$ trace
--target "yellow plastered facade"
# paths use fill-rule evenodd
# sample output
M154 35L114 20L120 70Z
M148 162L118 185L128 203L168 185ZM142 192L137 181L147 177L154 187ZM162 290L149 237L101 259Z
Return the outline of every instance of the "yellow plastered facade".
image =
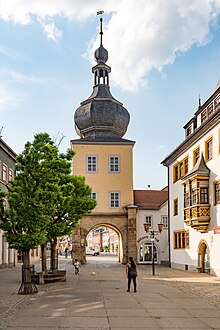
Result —
M125 207L129 205L133 205L133 144L94 144L96 143L88 144L79 143L75 144L72 140L72 149L75 153L73 160L73 175L80 175L85 177L87 183L97 195L97 207L91 212L97 214L110 213L125 213ZM111 208L109 205L109 192L120 192L120 204L119 208ZM120 168L119 172L109 172L109 156L118 156L120 161ZM87 156L97 156L97 172L87 172Z

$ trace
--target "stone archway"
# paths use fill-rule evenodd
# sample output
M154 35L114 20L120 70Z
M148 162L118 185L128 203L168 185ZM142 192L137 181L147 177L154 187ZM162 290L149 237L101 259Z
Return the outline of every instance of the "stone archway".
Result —
M96 214L92 214L84 216L78 223L78 226L73 230L72 237L72 258L73 260L77 258L82 264L86 262L86 238L88 234L91 230L101 226L108 227L114 230L119 236L120 243L119 262L123 263L123 264L127 262L129 256L133 256L134 260L136 261L137 254L136 241L136 207L132 206L126 208L127 212L123 214L101 214L103 215Z
M210 271L210 251L207 243L205 240L201 240L199 243L198 250L198 270L202 273L209 273Z
M88 231L86 236L88 235L90 231L95 229L99 227L105 227L109 228L113 230L117 233L118 237L119 248L118 249L118 262L122 263L123 261L123 244L122 235L119 229L114 225L107 223L100 223L95 225Z

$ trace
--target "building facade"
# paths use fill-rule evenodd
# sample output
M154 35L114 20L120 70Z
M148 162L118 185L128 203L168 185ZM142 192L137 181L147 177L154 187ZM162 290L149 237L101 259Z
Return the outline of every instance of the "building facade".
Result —
M220 276L220 260L219 256L220 248L220 84L218 84L216 90L202 105L199 101L199 107L193 116L184 127L185 131L185 140L167 157L163 160L162 164L168 167L169 201L170 237L171 266L183 269L209 273L213 275Z
M8 190L7 186L10 180L12 180L14 176L15 170L15 165L16 155L14 151L0 138L0 188L4 191L6 192ZM14 249L9 249L5 238L4 233L1 229L0 231L0 268L11 267L11 266L15 265L16 259L16 253Z
M134 202L137 207L137 262L140 264L145 264L152 263L152 259L153 247L154 249L154 263L166 265L169 264L168 234L168 189L166 188L162 190L134 190ZM146 223L150 225L150 231L154 230L157 234L153 244L151 235L145 232L144 225ZM163 223L163 229L161 233L158 233L158 226L156 225Z
M94 53L97 64L91 69L94 76L94 82L93 91L90 97L81 103L74 116L75 128L81 139L71 140L72 149L75 154L73 160L73 174L84 176L88 185L92 188L92 197L97 201L97 205L91 214L85 215L73 232L73 258L79 259L82 263L86 261L85 246L86 248L86 237L90 231L102 226L107 227L115 231L119 238L119 261L125 263L131 254L136 260L136 210L133 199L133 147L135 142L123 138L126 132L130 119L128 111L124 108L122 103L115 99L110 92L109 77L111 69L106 63L108 59L108 51L103 47L102 40L102 17L100 23L100 46Z

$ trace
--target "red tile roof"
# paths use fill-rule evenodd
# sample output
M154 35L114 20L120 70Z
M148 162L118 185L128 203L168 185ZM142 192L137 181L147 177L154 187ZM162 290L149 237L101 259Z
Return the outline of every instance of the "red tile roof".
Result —
M162 189L164 190L134 190L134 204L140 208L149 209L159 209L162 205L162 204L168 200L168 190Z

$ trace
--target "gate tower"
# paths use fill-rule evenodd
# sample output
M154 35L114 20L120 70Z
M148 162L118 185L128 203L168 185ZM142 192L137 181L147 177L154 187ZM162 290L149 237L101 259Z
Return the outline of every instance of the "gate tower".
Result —
M115 99L110 92L109 77L111 69L106 63L108 59L108 52L103 46L102 18L100 18L100 46L94 53L97 64L91 69L94 76L94 82L93 91L90 97L81 103L75 112L74 119L76 132L81 138L70 141L72 149L75 153L73 160L73 175L81 175L86 178L86 182L92 189L92 197L96 199L97 205L91 214L85 215L79 222L77 227L73 232L73 248L72 257L74 261L75 257L83 263L86 261L86 236L91 230L100 226L105 226L113 229L118 233L119 241L119 245L118 258L119 262L125 263L130 255L136 260L136 208L133 204L133 147L136 142L122 138L126 133L130 118L128 111L124 108L122 103Z

